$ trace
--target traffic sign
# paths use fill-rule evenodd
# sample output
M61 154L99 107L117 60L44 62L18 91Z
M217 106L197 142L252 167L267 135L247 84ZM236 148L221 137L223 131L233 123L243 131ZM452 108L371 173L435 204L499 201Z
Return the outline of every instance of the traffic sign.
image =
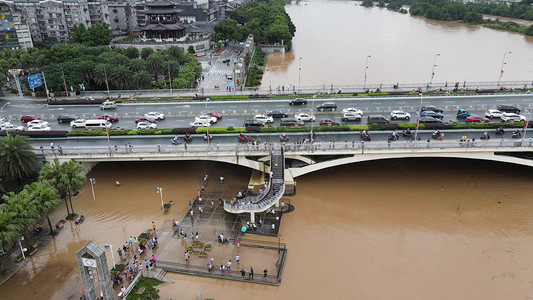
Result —
M42 85L41 75L39 73L28 77L28 80L30 89L33 89Z

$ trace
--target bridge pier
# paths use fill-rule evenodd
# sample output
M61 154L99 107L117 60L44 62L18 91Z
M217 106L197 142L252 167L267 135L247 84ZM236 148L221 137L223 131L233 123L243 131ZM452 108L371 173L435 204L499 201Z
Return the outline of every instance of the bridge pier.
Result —
M250 223L253 224L255 223L255 214L256 213L252 212L250 214Z

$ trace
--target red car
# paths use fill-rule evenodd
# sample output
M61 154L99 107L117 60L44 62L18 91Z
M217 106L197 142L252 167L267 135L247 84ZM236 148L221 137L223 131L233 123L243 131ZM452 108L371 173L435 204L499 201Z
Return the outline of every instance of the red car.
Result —
M106 114L103 115L98 117L98 119L102 119L107 120L111 122L115 122L119 121L118 116L117 116Z
M202 114L207 115L208 115L208 116L217 118L217 120L220 120L222 117L222 115L218 113L210 111L211 112L206 112Z
M470 123L473 122L479 123L482 122L489 122L489 119L487 118L475 115L472 115L466 118L466 122Z
M144 122L155 123L155 120L146 118L145 117L141 117L141 118L135 120L135 122L136 124L140 122Z
M28 115L23 115L20 120L25 123L28 122L35 120L40 120L40 117L36 116Z

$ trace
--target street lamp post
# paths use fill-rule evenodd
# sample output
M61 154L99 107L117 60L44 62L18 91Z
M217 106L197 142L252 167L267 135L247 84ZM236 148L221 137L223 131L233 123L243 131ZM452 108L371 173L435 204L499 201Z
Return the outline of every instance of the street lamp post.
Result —
M106 244L105 246L105 250L109 252L110 250L112 258L113 267L114 269L116 264L115 262L113 250L112 244Z
M105 80L107 91L108 96L110 93L108 80L106 70L105 65L103 67Z
M24 240L24 236L21 236L19 239L19 244L21 252L22 258L25 259L25 255L24 253L27 249L22 247L22 241Z
M371 56L372 55L368 55L366 58L365 69L364 80L363 89L363 93L364 91L366 86L367 76L368 65L368 61Z
M278 254L279 254L281 250L280 243L280 239L282 235L283 234L279 234L278 232L277 236L278 240Z
M511 54L513 52L508 51L504 53L502 62L500 70L499 78L497 84L497 86L499 86L502 76L503 78L504 70L504 65L507 63L505 62L506 56L507 54Z
M95 178L91 178L89 179L91 186L92 193L93 199L94 201L95 199L94 184L96 184L96 182Z
M63 68L60 64L60 66L62 74L63 84L65 89L66 95L67 97L68 95L68 93L66 81Z
M436 60L437 56L440 56L440 53L436 53L434 56L432 67L432 71L431 78L429 84L430 88L431 87L433 79L435 75L435 67L437 66L436 64Z
M164 210L163 197L163 189L160 187L156 187L156 193L160 194L161 202L161 206L162 210Z
M420 122L421 112L423 100L423 95L424 94L420 93L420 107L416 112L417 116L417 120L415 130L414 143L416 149L416 144L418 136L419 122Z
M3 116L3 111L4 107L10 104L10 102L6 102L0 109L0 116Z
M299 60L299 82L298 86L301 92L301 65L302 57L300 57Z
M168 66L168 75L170 94L172 94L172 87L171 78L170 67L170 63Z

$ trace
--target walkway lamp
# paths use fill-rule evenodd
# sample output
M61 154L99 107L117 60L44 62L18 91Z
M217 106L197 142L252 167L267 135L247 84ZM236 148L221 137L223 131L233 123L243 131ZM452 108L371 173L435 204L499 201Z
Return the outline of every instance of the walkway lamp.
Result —
M435 67L437 66L436 61L437 56L440 56L440 53L436 53L434 56L432 67L432 71L431 78L429 84L430 88L431 87L433 79L435 75Z
M160 194L161 202L161 206L162 210L164 210L163 197L163 189L160 187L156 187L156 193L159 194Z
M299 77L298 86L301 92L301 65L302 57L300 57L299 60Z
M95 199L94 184L96 184L96 182L95 178L89 178L89 181L91 185L92 194L93 198L94 201Z
M4 107L12 103L10 102L6 102L0 109L0 116L3 116L3 111Z
M278 240L278 254L279 254L281 250L280 243L280 239L282 235L283 234L279 234L278 232L277 236Z
M368 61L371 56L372 55L368 55L366 58L365 69L364 77L363 92L364 92L366 84L367 78L368 62Z
M507 54L511 54L512 52L509 51L504 53L502 62L500 70L499 78L497 84L497 86L499 86L502 76L503 78L504 70L504 65L507 63L505 62L506 56Z

